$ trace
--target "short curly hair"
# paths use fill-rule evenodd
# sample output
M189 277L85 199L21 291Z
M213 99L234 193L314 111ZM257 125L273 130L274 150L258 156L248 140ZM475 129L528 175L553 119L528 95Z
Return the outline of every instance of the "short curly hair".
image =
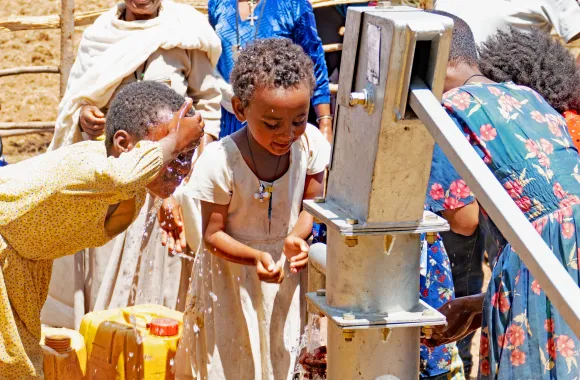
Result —
M534 29L526 33L512 28L508 31L500 31L483 43L480 49L480 69L485 76L497 82L512 82L532 88L546 99L549 104L560 113L571 110L580 110L580 71L576 66L574 58L563 45L554 39L547 33L538 29Z
M473 67L477 67L478 63L477 48L472 30L464 20L453 14L444 11L436 10L426 10L425 12L447 17L452 19L454 23L449 59L449 66L458 66L461 62Z
M232 71L230 78L235 96L239 97L244 108L248 106L257 88L265 88L269 89L282 88L286 89L298 87L303 84L308 85L312 93L315 86L315 81L313 69L313 62L300 46L285 38L271 38L258 40L248 45L241 50L239 57Z
M174 112L178 111L184 103L185 98L166 85L155 81L138 81L130 84L121 89L114 98L106 116L106 145L108 149L112 146L114 134L119 130L123 130L134 136L140 140L146 137L151 128L168 121L172 118ZM188 114L191 117L194 113L193 108Z

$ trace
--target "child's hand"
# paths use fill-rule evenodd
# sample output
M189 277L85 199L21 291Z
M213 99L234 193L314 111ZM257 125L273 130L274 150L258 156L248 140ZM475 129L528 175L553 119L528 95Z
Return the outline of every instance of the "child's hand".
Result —
M192 104L193 102L191 98L186 98L186 100L178 112L175 113L173 118L169 123L167 127L169 134L167 135L174 138L176 144L174 153L180 153L185 151L189 151L196 148L204 135L204 130L205 124L200 114L198 113L190 117L186 116L188 112L192 109Z
M284 276L284 272L282 267L279 263L275 263L270 254L266 252L261 252L259 256L256 261L256 269L259 279L264 282L271 283L282 283Z
M305 240L296 236L290 235L285 239L283 251L290 263L290 268L291 272L295 273L301 270L307 265L308 261L308 257L309 247Z
M183 226L183 219L181 207L172 196L164 200L163 204L159 210L158 215L159 223L162 230L162 245L167 246L170 252L175 251L179 253L185 252L186 244L185 234Z

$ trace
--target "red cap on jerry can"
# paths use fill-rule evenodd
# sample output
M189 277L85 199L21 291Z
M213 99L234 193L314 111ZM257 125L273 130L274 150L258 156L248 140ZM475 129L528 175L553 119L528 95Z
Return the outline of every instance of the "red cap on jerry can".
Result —
M173 319L169 318L156 318L151 321L149 325L151 335L162 336L176 336L179 332L179 322Z

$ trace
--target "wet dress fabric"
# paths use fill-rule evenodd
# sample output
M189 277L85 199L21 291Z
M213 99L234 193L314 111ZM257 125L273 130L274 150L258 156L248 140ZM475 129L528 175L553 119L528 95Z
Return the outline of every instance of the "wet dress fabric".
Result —
M175 361L177 379L220 380L291 380L296 369L300 338L305 324L305 271L290 274L289 265L282 251L285 238L292 230L301 212L304 186L307 176L324 172L330 158L330 145L316 127L308 125L305 134L291 147L290 166L284 175L272 183L261 182L247 165L235 142L227 137L206 147L194 169L188 194L201 201L229 206L225 232L234 239L255 249L270 253L273 259L284 266L285 276L282 284L272 284L259 281L255 266L240 265L223 259L202 247L196 256L184 319L184 331ZM268 217L269 201L261 202L254 198L260 183L272 188L271 221Z
M0 169L0 379L43 378L43 356L40 346L41 332L40 313L47 296L54 258L73 254L84 247L102 245L126 228L137 216L146 196L146 185L157 176L163 162L162 153L158 143L142 141L131 151L116 158L108 157L103 142L82 142ZM119 207L107 218L109 206L119 204Z
M443 103L451 117L495 176L532 224L576 283L580 282L578 267L578 249L580 241L580 161L578 153L571 140L565 120L535 91L512 83L488 84L475 83L452 90L445 94ZM480 376L485 379L577 379L580 375L578 360L580 342L547 297L538 283L508 242L503 249L494 268L485 300L480 352ZM435 185L444 182L443 172L434 165L431 175L430 198L446 199L448 189ZM449 208L457 208L458 201L452 199L446 202Z

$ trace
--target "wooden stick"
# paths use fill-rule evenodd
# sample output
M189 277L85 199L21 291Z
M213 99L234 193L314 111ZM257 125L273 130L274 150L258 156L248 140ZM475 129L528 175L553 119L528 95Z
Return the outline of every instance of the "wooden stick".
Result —
M60 42L60 99L64 96L71 68L73 64L75 55L74 46L74 0L61 0L61 22L60 29L61 33Z
M20 67L5 69L0 69L0 77L6 76L23 74L38 73L59 73L59 68L55 66L28 66L26 67Z
M1 138L24 135L33 134L43 133L48 132L53 132L53 130L25 129L15 129L13 130L0 130L0 138Z
M15 17L11 17L0 20L0 31L14 31L31 30L54 29L60 29L60 15L50 15L48 16L37 16ZM99 16L105 12L103 9L98 11L84 12L75 14L74 21L75 26L84 26L92 24Z
M11 130L18 130L22 129L33 130L37 130L40 132L51 131L54 129L56 122L52 121L53 122L0 122L0 131Z
M324 52L326 53L342 51L343 45L342 43L333 43L335 44L331 44L323 45Z

